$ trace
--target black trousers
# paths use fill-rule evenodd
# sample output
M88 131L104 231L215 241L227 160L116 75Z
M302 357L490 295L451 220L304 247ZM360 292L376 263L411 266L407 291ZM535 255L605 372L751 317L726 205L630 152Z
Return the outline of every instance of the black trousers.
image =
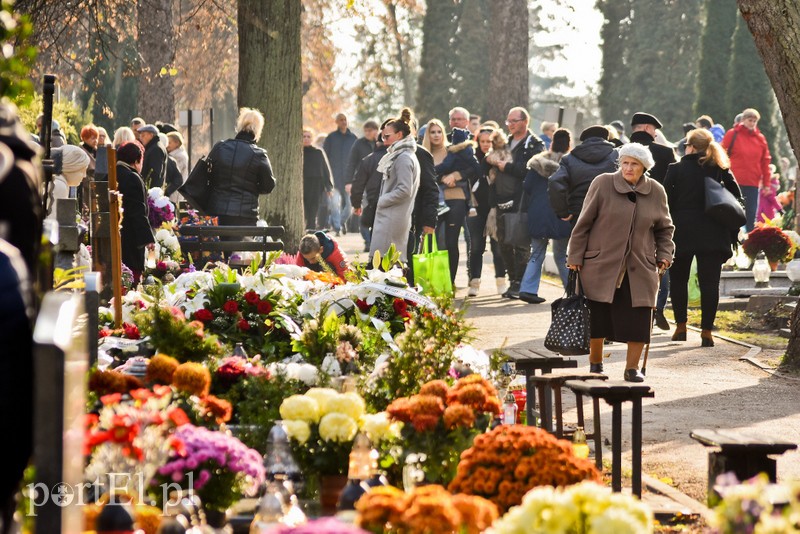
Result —
M439 227L437 230L437 242L440 249L444 248L448 249L451 280L454 283L460 259L459 240L462 228L465 223L467 212L467 201L462 199L453 199L444 201L450 209L439 222Z
M692 258L697 257L697 273L699 286L701 294L701 328L705 330L713 330L714 323L719 302L719 287L721 268L726 259L725 254L721 252L715 251L714 252L700 253L676 257L673 264L670 268L670 295L676 323L687 323L688 287Z

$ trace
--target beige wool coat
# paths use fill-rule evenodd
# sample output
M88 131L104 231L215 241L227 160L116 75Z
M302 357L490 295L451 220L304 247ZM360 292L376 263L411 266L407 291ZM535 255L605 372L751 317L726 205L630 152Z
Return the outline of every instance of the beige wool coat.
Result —
M567 263L571 265L581 265L580 278L586 297L597 302L611 303L623 273L628 272L633 307L651 307L655 305L659 281L657 262L663 260L672 263L674 248L672 239L674 228L668 209L666 192L661 184L645 175L640 180L634 190L620 172L601 174L592 181L586 196L582 211L569 239ZM636 202L632 202L628 197L635 194Z

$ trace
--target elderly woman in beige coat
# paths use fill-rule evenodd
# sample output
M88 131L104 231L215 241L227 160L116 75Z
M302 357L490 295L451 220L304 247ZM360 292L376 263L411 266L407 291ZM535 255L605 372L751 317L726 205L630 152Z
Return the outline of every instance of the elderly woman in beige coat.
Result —
M669 267L674 253L673 233L674 229L668 210L666 193L663 187L644 173L655 164L647 147L637 143L629 143L619 149L619 170L615 173L601 174L592 181L580 216L569 240L567 261L569 268L580 271L580 281L589 303L591 320L590 371L603 373L602 352L605 339L628 343L624 380L641 383L645 378L637 367L644 345L650 341L650 329L659 281L659 273Z

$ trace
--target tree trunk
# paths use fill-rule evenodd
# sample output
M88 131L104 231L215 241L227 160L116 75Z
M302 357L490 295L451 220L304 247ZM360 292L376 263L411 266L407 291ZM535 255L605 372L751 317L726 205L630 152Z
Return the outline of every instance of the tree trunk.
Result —
M238 106L259 109L265 116L266 124L259 144L268 150L277 184L272 194L260 198L260 215L271 225L283 225L286 229L285 243L288 251L296 250L304 228L302 196L302 98L300 29L301 25L301 0L238 0L239 61Z
M389 21L390 27L388 28L394 37L396 44L395 60L399 68L403 87L405 106L414 107L415 103L411 79L411 74L408 68L407 46L403 37L400 31L397 14L397 7L393 1L385 2L387 10L389 14Z
M528 9L526 0L492 1L490 9L490 21L491 33L489 50L490 80L487 93L492 96L488 103L486 120L492 119L502 123L510 108L517 106L529 107L528 40Z
M790 143L795 153L800 149L800 4L795 0L772 0L768 2L757 0L738 0L738 4L743 17L753 35L756 46L764 63L765 69L776 95L788 134ZM784 364L795 367L800 367L800 307L792 314L791 325L791 334Z
M174 75L170 72L174 67L176 47L172 11L172 0L138 0L138 48L140 59L141 73L138 86L138 114L148 123L159 121L173 123L175 119L175 102ZM129 121L133 117L121 118L123 123Z

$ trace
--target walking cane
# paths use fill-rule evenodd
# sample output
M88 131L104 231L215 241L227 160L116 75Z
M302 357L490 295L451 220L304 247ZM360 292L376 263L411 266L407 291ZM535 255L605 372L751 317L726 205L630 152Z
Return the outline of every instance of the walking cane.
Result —
M650 346L650 342L648 342L645 348L643 362L641 371L642 375L646 375L646 371L647 361L649 354ZM659 287L665 271L665 269L659 269L658 273L659 275ZM653 325L654 321L652 319L651 321L650 338L652 338L653 329Z

